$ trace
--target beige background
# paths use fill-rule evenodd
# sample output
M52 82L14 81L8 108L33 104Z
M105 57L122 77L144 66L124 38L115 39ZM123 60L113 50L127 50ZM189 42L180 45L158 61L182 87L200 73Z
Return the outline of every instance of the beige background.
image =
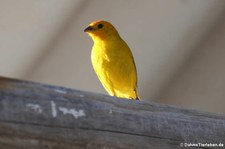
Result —
M225 113L225 1L220 0L136 0L38 0L0 0L0 72L1 75L11 77L64 86L86 91L97 92L106 94L95 74L92 68L90 60L90 55L92 44L90 37L83 32L84 28L92 21L102 19L109 21L114 24L124 39L129 45L133 52L137 66L139 82L139 88L140 94L143 100L151 100L157 102L171 104L189 108L197 109L214 112Z

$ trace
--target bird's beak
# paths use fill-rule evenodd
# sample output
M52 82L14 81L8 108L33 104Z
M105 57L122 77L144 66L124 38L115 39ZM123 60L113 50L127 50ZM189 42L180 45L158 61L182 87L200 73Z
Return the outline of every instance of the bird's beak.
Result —
M91 26L89 26L83 31L86 32L93 31L95 29Z

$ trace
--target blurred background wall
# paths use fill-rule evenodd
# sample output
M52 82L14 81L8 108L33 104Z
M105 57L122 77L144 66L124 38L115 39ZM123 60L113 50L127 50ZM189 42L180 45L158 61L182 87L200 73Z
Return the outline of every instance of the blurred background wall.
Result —
M219 0L171 0L167 1L163 0L113 0L44 0L40 1L34 0L0 0L0 75L5 76L64 86L82 90L106 94L95 74L91 65L90 58L91 48L93 43L90 37L82 31L92 21L101 19L109 21L115 26L132 50L135 59L138 72L138 83L140 94L142 99L189 108L220 113L225 113L225 1Z

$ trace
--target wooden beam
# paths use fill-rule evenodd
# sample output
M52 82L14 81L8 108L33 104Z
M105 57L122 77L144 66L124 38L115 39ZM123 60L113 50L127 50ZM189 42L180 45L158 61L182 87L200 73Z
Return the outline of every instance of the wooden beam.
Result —
M177 107L145 101L136 101L116 98L94 93L85 92L67 88L36 83L25 81L0 77L0 149L15 149L19 148L36 149L53 149L57 148L64 149L150 149L169 149L180 148L185 145L199 145L195 148L201 148L205 145L212 145L225 146L225 116L211 113L192 110L182 109Z

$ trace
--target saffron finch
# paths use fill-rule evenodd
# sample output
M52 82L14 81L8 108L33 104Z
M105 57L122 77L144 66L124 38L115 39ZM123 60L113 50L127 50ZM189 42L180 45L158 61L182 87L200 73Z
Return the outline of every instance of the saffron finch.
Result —
M124 98L133 99L139 100L137 85L137 75L135 63L130 49L124 40L120 36L116 29L111 23L105 21L99 20L101 21L96 21L91 23L84 31L91 37L94 43L91 54L91 59L93 67L100 81L105 89L111 96L115 96L120 98Z

